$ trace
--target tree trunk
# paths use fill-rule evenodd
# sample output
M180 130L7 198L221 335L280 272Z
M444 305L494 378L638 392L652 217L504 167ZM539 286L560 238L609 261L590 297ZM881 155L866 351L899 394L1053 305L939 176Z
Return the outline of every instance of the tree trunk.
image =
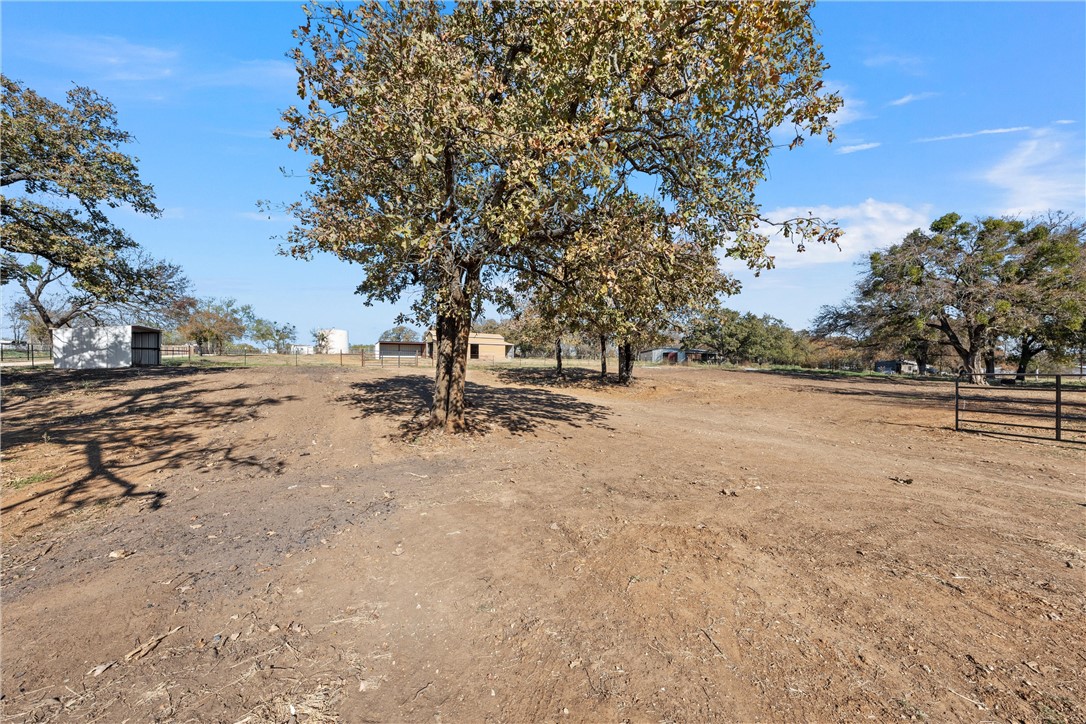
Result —
M563 377L563 361L561 335L556 338L555 345L556 369L556 377Z
M992 349L988 349L983 352L984 373L989 384L997 382L997 378L995 376L995 351Z
M1020 349L1019 360L1016 371L1016 381L1021 382L1025 382L1025 376L1028 371L1029 364L1035 356L1045 350L1045 344L1039 344L1035 345L1035 340L1031 335L1027 334L1020 339Z
M920 375L926 374L929 360L929 344L925 341L918 341L915 345L915 352Z
M632 378L633 364L632 343L627 340L621 343L618 350L619 358L619 365L618 374L619 382L623 384L629 384Z
M979 351L971 350L965 354L960 354L964 364L962 371L970 383L982 385L987 384L987 379L984 374L985 370L984 360L982 355Z
M959 356L963 364L959 372L959 378L963 378L974 384L987 385L987 380L984 374L984 363L980 341L984 337L986 327L972 327L968 336L968 347L954 330L948 318L944 316L939 319L939 324L928 325L942 331L951 346Z
M601 380L606 378L607 374L607 338L605 334L600 334L601 366L601 372L600 376Z
M472 294L478 280L478 272L466 271L464 282L457 278L452 282L449 299L444 309L437 316L435 349L435 386L428 427L449 432L460 432L466 430L465 415L466 370L469 347L468 339L471 329L471 306Z

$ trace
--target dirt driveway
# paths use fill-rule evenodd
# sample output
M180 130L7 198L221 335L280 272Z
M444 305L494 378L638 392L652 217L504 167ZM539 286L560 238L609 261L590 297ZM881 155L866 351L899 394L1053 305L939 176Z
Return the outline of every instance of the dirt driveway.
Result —
M582 376L560 385L534 369L471 370L469 391L476 434L454 437L416 434L430 382L422 371L290 367L216 370L163 369L111 374L49 371L4 376L2 705L4 721L324 722L415 721L826 721L837 720L1086 721L1086 453L1081 447L955 433L946 386L888 380L843 380L677 368L640 369L632 388L601 386Z

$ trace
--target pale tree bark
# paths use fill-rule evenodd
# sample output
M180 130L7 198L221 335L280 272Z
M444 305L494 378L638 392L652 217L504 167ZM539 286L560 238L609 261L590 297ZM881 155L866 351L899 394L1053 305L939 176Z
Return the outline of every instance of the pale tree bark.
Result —
M618 360L618 374L619 382L623 384L627 384L632 380L633 366L633 356L632 343L627 340L621 343L618 350L619 359Z

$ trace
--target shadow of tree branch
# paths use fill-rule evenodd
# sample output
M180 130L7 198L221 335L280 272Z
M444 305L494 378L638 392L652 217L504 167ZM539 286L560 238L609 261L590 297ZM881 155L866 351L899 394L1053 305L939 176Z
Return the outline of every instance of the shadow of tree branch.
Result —
M203 441L208 430L252 419L262 408L294 400L295 396L253 396L246 394L248 384L228 384L213 388L195 385L228 370L194 369L160 367L131 370L58 371L4 380L4 442L7 447L42 441L80 450L86 472L80 477L43 488L0 508L7 513L53 493L61 493L58 511L63 512L117 499L147 499L151 509L160 509L166 492L159 490L142 490L132 478L133 468L172 467L209 460L224 461L230 465L250 467L275 473L280 467L272 461L237 455L232 445L224 443L208 445ZM116 399L90 413L68 405L63 396L81 391L89 395L116 394ZM208 392L237 391L226 399L208 401ZM150 385L132 386L133 379L152 381ZM56 397L55 401L42 401L41 397Z

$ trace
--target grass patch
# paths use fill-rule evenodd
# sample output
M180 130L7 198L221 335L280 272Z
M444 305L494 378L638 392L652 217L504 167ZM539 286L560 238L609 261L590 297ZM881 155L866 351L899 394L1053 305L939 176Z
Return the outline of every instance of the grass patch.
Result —
M48 481L55 477L55 473L39 473L10 481L6 486L16 490L35 484Z
M166 359L162 361L162 366L178 368L196 368L203 369L229 367L242 367L246 366L243 361L224 360L220 358L210 359L205 359L195 358L191 360L183 358L181 359Z

